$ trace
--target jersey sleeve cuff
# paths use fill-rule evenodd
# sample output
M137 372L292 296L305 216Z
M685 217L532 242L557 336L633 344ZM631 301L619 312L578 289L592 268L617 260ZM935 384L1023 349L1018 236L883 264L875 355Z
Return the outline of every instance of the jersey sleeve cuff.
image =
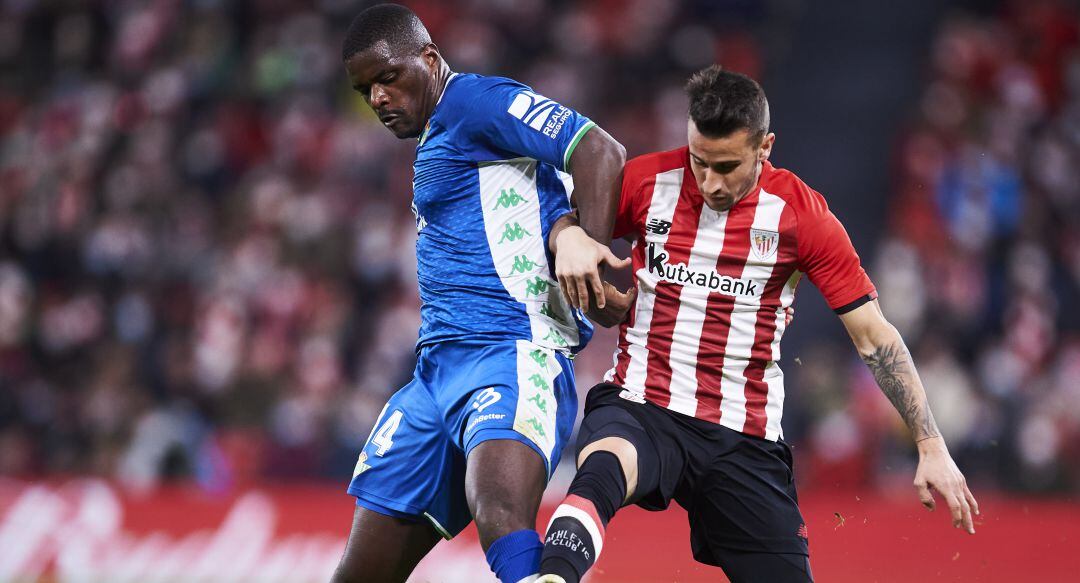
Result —
M877 294L876 291L872 291L859 297L852 301L848 302L841 306L833 309L834 313L838 315L842 315L852 311L861 306L877 298Z
M565 151L563 158L563 171L570 173L570 160L574 151L585 134L591 129L597 125L590 120L578 129Z

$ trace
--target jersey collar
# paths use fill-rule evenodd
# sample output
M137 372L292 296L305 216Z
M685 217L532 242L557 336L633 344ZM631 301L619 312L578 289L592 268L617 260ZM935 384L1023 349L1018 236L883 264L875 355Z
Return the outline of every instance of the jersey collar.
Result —
M433 109L428 121L419 139L418 148L422 146L425 142L431 127L431 120L435 115L435 113L450 84L459 74L455 72L452 72L442 90L437 100L436 105Z

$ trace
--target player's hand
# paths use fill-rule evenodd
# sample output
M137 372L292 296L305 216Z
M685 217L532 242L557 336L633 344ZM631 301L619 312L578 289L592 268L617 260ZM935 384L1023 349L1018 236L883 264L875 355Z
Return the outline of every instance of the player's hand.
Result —
M973 515L979 515L978 504L968 487L965 478L954 462L946 448L943 440L940 436L923 440L918 443L919 455L919 462L914 483L921 502L929 510L934 510L935 502L931 489L936 490L948 505L951 512L954 527L962 527L970 534L974 534Z
M579 226L570 226L558 233L555 243L555 273L562 290L572 307L579 309L588 309L590 293L595 297L597 308L604 309L606 302L599 266L604 263L614 268L622 268L630 265L631 259L620 259L612 253L610 249L594 240Z
M607 282L603 282L605 305L602 309L592 305L587 313L590 320L604 327L611 327L619 324L624 320L629 309L633 306L637 296L637 290L636 285L621 293L615 286Z
M793 321L795 312L794 308L790 306L784 309L785 315L785 327L790 326Z

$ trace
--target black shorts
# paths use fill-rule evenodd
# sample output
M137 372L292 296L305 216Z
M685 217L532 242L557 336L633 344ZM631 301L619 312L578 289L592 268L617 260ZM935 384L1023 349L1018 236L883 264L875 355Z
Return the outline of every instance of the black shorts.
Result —
M809 577L808 548L805 524L798 506L789 445L781 441L775 442L743 434L725 427L668 410L647 402L641 403L620 398L621 387L604 382L592 388L587 397L577 448L578 453L588 444L606 437L622 437L634 444L638 454L638 485L631 502L652 511L666 509L673 499L687 511L691 529L691 546L695 560L725 569L732 576L727 564L735 564L748 554L786 555L785 560L805 565Z

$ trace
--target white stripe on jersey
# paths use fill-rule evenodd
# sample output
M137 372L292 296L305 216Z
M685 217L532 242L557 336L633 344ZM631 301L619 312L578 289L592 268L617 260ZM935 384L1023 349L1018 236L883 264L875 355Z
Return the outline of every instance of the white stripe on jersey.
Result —
M516 300L522 303L530 321L533 342L541 346L564 351L579 344L579 334L576 321L556 281L550 277L546 253L547 247L542 231L541 208L537 185L537 161L529 157L510 160L482 163L478 167L480 198L488 244L495 269L508 293Z
M670 363L672 374L670 386L670 401L667 408L689 416L694 416L697 408L696 392L698 387L697 376L697 359L709 293L709 289L695 286L683 286L680 293L678 313L672 336ZM688 269L700 274L714 271L723 246L728 212L718 212L702 204L695 241L688 260Z
M725 355L721 381L721 413L720 424L740 432L744 429L746 419L745 372L756 334L758 312L761 297L746 297L745 303L735 302L731 312L730 326L724 351ZM778 232L780 219L786 204L782 199L761 189L751 229ZM741 278L760 282L763 288L771 276L779 252L775 252L766 260L757 259L749 252ZM731 355L744 356L748 358L736 358Z
M656 286L660 279L649 272L647 264L636 272L638 295L634 325L626 330L627 349L630 359L626 371L624 388L630 392L644 397L648 357L646 345L652 320ZM671 224L680 194L684 173L683 167L662 173L657 174L646 220L646 226L656 220ZM652 243L663 251L670 229L655 233L646 229L646 245Z
M793 304L796 287L801 279L802 273L796 270L785 284L780 297L780 309L777 315L776 322L776 329L771 346L772 359L774 362L781 360L780 343L782 336L786 329L786 315L785 310Z
M765 439L774 440L784 437L780 421L782 416L785 393L784 388L784 374L777 362L773 361L768 364L764 372L764 380L768 387L767 403L765 408L766 418Z

